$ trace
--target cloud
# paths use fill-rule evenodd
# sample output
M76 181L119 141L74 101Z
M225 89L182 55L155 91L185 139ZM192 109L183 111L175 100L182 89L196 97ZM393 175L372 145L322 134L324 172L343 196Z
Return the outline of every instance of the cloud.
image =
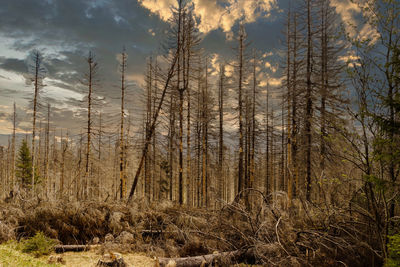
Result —
M155 34L154 30L150 28L148 31L152 36L155 36Z
M265 67L266 68L270 70L271 70L272 73L275 73L277 70L278 69L277 66L275 66L271 65L271 63L267 61L264 65Z
M153 13L157 14L162 20L167 21L172 18L172 7L177 7L177 1L175 0L139 0L140 4L144 7L149 10Z
M7 71L11 71L20 74L26 73L28 69L27 70L27 66L24 60L13 58L8 58L1 62L0 67L1 68Z
M352 35L356 34L356 32L353 26L357 25L357 22L355 18L356 14L360 13L361 11L357 4L356 4L350 1L352 0L331 0L330 5L335 8L336 12L336 13L340 15L342 20L343 21L347 31Z
M339 14L347 32L352 38L356 37L362 40L369 39L371 43L375 43L378 39L378 34L375 28L373 28L370 24L366 23L361 23L358 17L362 12L364 17L373 16L375 14L369 14L368 8L364 8L363 3L359 1L359 4L355 3L350 0L331 0L330 5L335 8L337 14Z
M193 12L195 16L199 21L198 27L200 32L207 34L211 31L218 29L222 29L228 36L231 36L231 31L236 22L241 21L245 23L252 23L261 17L268 17L273 9L276 8L276 0L227 0L223 1L207 0L192 0L193 6ZM142 6L149 10L153 13L158 15L162 20L167 21L172 17L172 11L171 7L177 7L177 0L139 0Z

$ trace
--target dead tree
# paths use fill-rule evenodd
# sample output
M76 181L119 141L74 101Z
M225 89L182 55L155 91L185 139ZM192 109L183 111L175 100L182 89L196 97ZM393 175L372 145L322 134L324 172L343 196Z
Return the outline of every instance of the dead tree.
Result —
M220 64L219 72L218 97L219 128L219 132L218 155L218 161L219 183L219 197L224 198L224 194L225 176L223 171L224 155L224 96L225 90L224 92L225 80L225 66L222 64Z
M291 119L290 107L291 103L290 102L293 96L292 88L291 77L291 66L292 62L291 53L291 25L292 27L291 20L291 10L289 6L287 21L287 29L286 36L287 54L286 79L287 99L287 156L287 166L288 171L287 182L287 187L289 206L291 205L293 196L293 171L290 169L292 165L291 148L292 144Z
M44 77L45 70L43 66L43 58L40 52L35 49L31 54L32 63L29 67L33 77L31 79L34 85L33 111L32 135L32 150L31 148L32 156L32 195L33 197L35 194L35 179L36 169L35 171L36 159L35 141L36 135L36 123L38 108L39 90L42 85L42 81Z
M135 191L139 177L141 172L151 139L153 135L157 120L164 100L167 90L168 89L175 70L175 67L178 60L181 43L178 42L173 58L171 62L163 90L157 109L156 109L153 117L151 126L147 135L141 157L133 182L128 199L128 202L131 201ZM179 0L178 17L179 17L178 22L178 28L180 27L182 12L182 0Z
M88 87L87 102L87 133L86 152L85 175L85 188L83 189L85 193L83 194L85 199L91 196L92 188L92 184L90 172L91 162L91 153L92 129L92 116L93 94L93 89L96 83L96 76L98 69L98 64L95 60L94 54L90 51L88 56L86 60L88 64L88 71L85 75L85 80L84 78L83 84Z
M240 28L238 40L239 41L238 62L238 98L239 120L239 149L238 172L238 184L237 193L241 192L244 188L244 176L243 178L244 172L244 140L243 117L243 102L242 98L243 94L243 76L244 50L245 34L243 25L241 25Z
M10 186L11 184L11 189L14 190L15 182L15 164L16 152L15 154L16 146L16 109L16 105L14 101L13 108L13 124L12 143L12 158L11 156L12 162L12 168L11 179Z
M266 172L265 181L265 193L267 196L270 192L271 185L270 168L270 135L269 116L270 118L269 111L269 93L270 95L268 83L267 85L266 94L266 99L265 120L265 131L266 137L265 158L265 168Z
M312 87L312 42L313 34L311 26L312 21L311 18L311 0L307 0L307 42L306 65L306 94L305 98L306 102L305 115L305 124L306 146L305 144L306 156L306 200L309 201L311 200L311 165L312 135L311 130L312 124L313 110Z
M145 130L144 134L146 135L149 131L151 123L152 115L152 106L153 76L153 72L152 59L150 56L150 59L148 63L148 68L146 78L146 107ZM148 201L151 201L151 185L154 181L152 179L151 174L150 157L149 152L146 156L144 166L144 175L145 197L148 198Z
M119 160L120 158L119 165L120 188L120 199L125 199L127 190L126 189L126 177L124 167L124 160L125 156L124 145L124 119L125 115L124 112L125 106L124 108L125 102L125 79L126 63L127 55L125 51L125 49L122 50L121 57L120 69L121 75L121 103L120 126L120 135L119 146L120 144L119 153Z

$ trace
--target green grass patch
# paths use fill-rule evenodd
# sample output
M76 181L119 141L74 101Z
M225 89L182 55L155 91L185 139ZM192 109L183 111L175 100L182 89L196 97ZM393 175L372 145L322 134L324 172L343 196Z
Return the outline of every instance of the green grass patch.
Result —
M21 244L15 241L11 242L0 244L0 265L3 267L58 267L62 265L56 264L46 264L47 258L36 258L29 254L24 253L20 250Z

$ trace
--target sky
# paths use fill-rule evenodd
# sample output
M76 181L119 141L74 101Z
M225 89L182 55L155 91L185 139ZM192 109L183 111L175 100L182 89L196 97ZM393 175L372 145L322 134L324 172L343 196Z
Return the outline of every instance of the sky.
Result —
M176 5L176 0L2 0L0 8L0 135L5 136L12 132L12 122L13 102L17 104L17 133L25 133L32 130L32 107L33 89L28 71L29 53L34 49L40 50L44 57L45 76L44 85L40 92L40 115L38 121L45 120L46 104L51 103L52 128L68 130L73 134L78 134L84 127L86 112L84 103L86 94L85 88L80 83L86 70L85 58L90 50L94 52L99 66L98 84L95 88L97 116L101 110L103 117L103 123L114 125L117 130L120 100L118 64L118 55L124 46L128 55L128 73L127 78L129 86L127 103L129 114L140 114L140 103L143 92L144 74L148 56L163 53L162 45L169 27L168 20L171 16L171 6ZM282 60L286 12L290 0L191 0L202 40L201 46L210 58L214 68L220 60L234 60L235 35L240 21L244 23L251 46L259 52L262 68L259 75L260 85L265 87L267 80L272 87L278 87L282 81L280 72ZM347 25L354 22L360 10L348 0L332 0L331 5L335 7L343 22ZM348 32L355 31L348 27Z

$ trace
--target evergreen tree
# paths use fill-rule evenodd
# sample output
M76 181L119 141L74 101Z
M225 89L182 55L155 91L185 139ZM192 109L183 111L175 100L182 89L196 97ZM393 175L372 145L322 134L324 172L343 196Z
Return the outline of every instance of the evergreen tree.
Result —
M15 172L16 177L21 184L25 187L29 187L31 183L32 179L32 164L31 153L26 140L24 138L18 152L18 156L16 164L16 174Z

